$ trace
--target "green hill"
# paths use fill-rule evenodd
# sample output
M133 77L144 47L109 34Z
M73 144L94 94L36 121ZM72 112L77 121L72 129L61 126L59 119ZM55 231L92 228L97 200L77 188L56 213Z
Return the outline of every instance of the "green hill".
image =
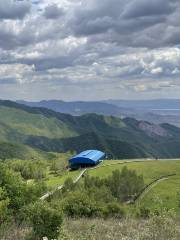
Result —
M49 154L46 153L40 150L32 148L26 145L21 144L17 144L4 142L0 142L0 158L1 160L10 159L14 159L16 158L24 160L27 159L47 159Z
M66 114L58 113L48 109L42 108L34 108L8 101L0 101L0 142L8 142L28 145L33 148L37 148L46 151L62 152L69 151L76 151L78 152L87 149L97 148L106 152L110 158L138 158L147 157L170 158L180 157L180 129L168 124L157 125L142 121L138 121L132 118L120 119L115 117L92 114L88 114L81 116L73 116Z

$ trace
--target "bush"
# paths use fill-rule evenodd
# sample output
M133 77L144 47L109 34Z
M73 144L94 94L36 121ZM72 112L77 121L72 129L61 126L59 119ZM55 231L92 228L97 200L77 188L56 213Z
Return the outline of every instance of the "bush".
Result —
M144 181L142 176L138 176L135 171L129 170L128 171L127 167L123 167L122 171L121 172L118 170L113 171L112 176L108 179L106 180L107 184L110 188L113 196L117 198L121 201L123 202L131 200L136 196L137 196L139 192L143 189L144 185Z
M107 204L105 207L103 214L106 217L112 217L123 218L125 215L125 211L118 203L114 202Z
M63 193L71 191L75 189L75 185L72 179L73 178L67 178L64 183L62 191Z
M38 180L42 179L46 177L46 164L44 162L40 161L35 161L27 160L29 161L23 160L11 160L6 162L9 167L15 171L20 173L23 178L27 180L30 179L34 179Z
M143 207L142 207L139 209L138 216L145 219L149 218L151 213L149 208Z
M58 236L63 222L63 219L61 211L56 209L51 208L47 203L41 202L39 202L29 209L29 218L32 225L33 231L32 236L33 234L33 240L37 239L38 240L44 238L42 237L46 237L49 239L57 239Z
M94 200L89 198L85 192L73 192L75 193L70 193L63 201L62 206L63 204L63 209L65 213L66 214L71 217L76 217L74 216L83 217L81 216L90 217L96 215L99 210L95 201Z

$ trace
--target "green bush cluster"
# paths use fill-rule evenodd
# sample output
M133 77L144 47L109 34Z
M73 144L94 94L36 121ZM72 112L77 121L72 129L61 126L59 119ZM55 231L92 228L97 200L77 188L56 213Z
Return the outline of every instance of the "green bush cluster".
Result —
M0 163L0 223L4 222L9 221L14 218L17 220L22 218L23 212L24 207L26 207L30 204L36 201L46 190L47 189L44 183L40 182L37 182L33 184L27 184L22 178L20 174L15 172L11 169L4 163Z
M39 180L45 178L46 176L46 171L47 167L45 162L38 160L15 160L16 159L12 160L6 161L7 165L15 171L20 173L22 177L26 180L31 179Z
M38 202L33 205L28 207L27 215L29 219L30 223L32 227L32 231L27 239L32 240L40 240L44 237L46 237L49 239L57 239L60 233L62 224L63 222L63 216L61 210L53 208L47 203L42 202Z
M91 177L86 174L79 184L73 184L72 179L67 179L61 192L55 196L51 199L53 204L57 205L62 208L63 212L69 217L91 217L95 216L108 217L116 217L121 218L126 214L124 204L125 202L133 200L135 196L137 196L144 186L143 176L138 176L135 171L129 170L125 167L121 171L117 170L112 173L112 175L107 178Z
M103 179L96 177L91 177L87 175L77 184L73 183L72 179L67 179L64 184L64 188L54 196L51 197L48 202L42 202L38 199L43 193L47 191L44 182L38 181L32 183L28 183L24 179L35 178L35 174L42 166L42 170L47 168L47 166L38 161L31 162L18 160L6 161L0 164L0 224L7 222L14 221L19 224L24 222L33 229L29 235L29 239L39 240L46 236L50 239L55 239L59 236L63 221L63 215L70 217L85 217L89 218L96 217L101 217L106 218L111 217L122 218L126 213L123 203L127 201L133 199L141 190L144 185L143 177L136 174L136 172L123 168L122 171L114 171L111 176Z

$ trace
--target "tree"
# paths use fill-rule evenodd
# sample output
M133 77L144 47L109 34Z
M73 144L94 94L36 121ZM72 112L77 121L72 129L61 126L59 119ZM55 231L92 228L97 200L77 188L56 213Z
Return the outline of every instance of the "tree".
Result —
M128 171L127 167L123 167L122 171L121 172L118 170L113 171L112 176L107 180L107 184L110 188L113 196L121 200L122 202L130 200L134 197L141 191L144 186L144 183L143 176L138 176L135 171L129 170Z

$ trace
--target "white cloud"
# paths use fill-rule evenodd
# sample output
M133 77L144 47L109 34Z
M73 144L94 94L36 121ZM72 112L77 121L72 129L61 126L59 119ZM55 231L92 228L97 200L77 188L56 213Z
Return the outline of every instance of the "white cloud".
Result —
M24 92L29 92L29 96L33 95L30 90L31 89L37 88L32 97L34 98L35 92L40 92L44 87L44 94L52 94L52 99L56 88L64 96L72 90L72 94L77 97L86 89L91 88L94 93L93 98L111 98L119 94L127 97L129 92L132 96L138 92L152 95L161 92L167 93L167 88L176 90L180 85L179 81L180 75L180 49L176 45L180 42L179 25L179 13L180 5L179 1L173 0L173 6L169 1L155 0L151 1L143 0L124 1L122 0L105 0L101 1L93 0L47 0L19 1L17 14L12 12L12 1L9 0L0 4L0 12L8 6L8 16L4 17L0 23L0 83L6 93L5 87L13 89L17 87L19 83L23 83ZM45 13L48 7L53 5L55 7L48 9L50 15L45 17ZM26 9L22 8L25 5L30 6ZM21 6L21 13L19 12L20 2ZM77 91L76 95L74 92L75 87ZM50 91L48 87L55 90ZM66 92L62 90L66 88Z
M30 66L22 64L1 64L0 67L0 79L3 79L5 83L6 79L8 81L10 79L15 82L20 84L24 83L29 80L30 81L32 81L28 78L33 75L34 69L34 65Z

